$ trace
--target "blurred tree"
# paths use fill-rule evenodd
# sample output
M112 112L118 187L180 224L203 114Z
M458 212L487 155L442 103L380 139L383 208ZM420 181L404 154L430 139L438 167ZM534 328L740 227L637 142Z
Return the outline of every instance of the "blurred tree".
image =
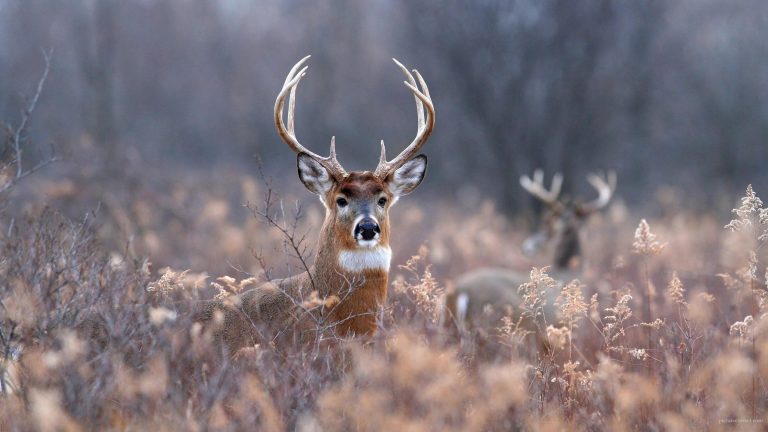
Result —
M96 142L106 150L106 158L110 171L121 166L117 160L116 129L114 107L115 58L118 47L116 31L118 2L114 0L100 0L92 2L76 2L72 11L73 24L78 30L73 33L75 40L74 48L78 58L78 62L86 95L82 109L87 132Z
M81 162L110 176L129 152L141 167L148 164L209 167L214 162L250 164L255 153L267 160L266 169L279 176L292 159L278 144L271 118L274 98L288 67L304 55L313 54L310 73L299 94L297 133L316 152L326 152L331 135L337 135L340 157L348 167L365 168L374 164L378 139L384 138L394 151L410 139L415 128L410 97L389 58L396 57L423 72L431 86L437 110L437 128L427 152L432 159L426 188L463 192L459 195L494 198L509 214L531 205L516 180L537 167L566 173L571 193L589 192L582 175L595 169L614 168L619 172L619 194L632 202L649 202L656 187L667 184L686 190L686 198L706 205L716 203L716 194L735 195L746 182L766 181L768 114L768 43L768 3L758 0L738 0L725 4L717 0L578 1L532 0L329 1L157 0L51 2L44 0L0 0L0 115L13 120L19 92L39 69L39 47L57 49L46 104L39 110L36 143L54 141L78 154L87 136L101 152L104 164L93 164L89 155Z

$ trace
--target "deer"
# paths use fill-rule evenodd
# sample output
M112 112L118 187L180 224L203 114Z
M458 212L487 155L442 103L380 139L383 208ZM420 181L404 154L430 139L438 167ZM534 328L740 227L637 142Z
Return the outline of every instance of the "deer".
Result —
M232 354L240 348L260 343L312 340L317 336L319 322L323 322L323 328L340 337L372 336L378 328L377 315L386 302L391 255L389 210L401 197L409 194L421 183L426 173L427 159L423 154L417 155L432 133L435 123L435 110L426 82L416 69L411 72L399 61L392 59L406 77L404 84L415 96L418 131L409 145L393 159L387 160L385 144L381 141L379 163L373 171L346 171L336 158L335 137L331 139L329 156L324 157L310 151L300 143L295 134L294 117L296 89L309 68L305 64L311 56L306 56L293 66L286 78L274 105L274 120L279 137L296 154L299 179L308 190L318 196L325 209L325 218L319 232L314 263L302 273L279 280L273 280L229 299L208 302L197 315L196 321L206 323L218 321L218 334ZM309 297L320 299L319 305L306 305ZM288 100L287 123L283 118L286 96Z
M578 277L581 269L581 230L588 218L608 205L616 189L616 174L610 171L607 175L588 174L587 180L598 193L597 198L587 202L560 197L563 180L562 174L556 172L548 190L544 184L543 170L536 170L532 178L525 175L520 177L520 185L528 193L546 205L541 218L540 229L524 240L522 248L526 255L533 255L548 246L552 247L551 266L548 270L549 275L559 282L559 286ZM535 332L540 331L524 319L520 321L523 296L517 289L520 285L529 281L529 272L517 271L504 268L484 268L469 272L458 278L445 299L446 318L455 323L462 332L482 320L488 323L499 323L502 316L512 313L511 320L520 323L524 329ZM551 323L555 323L554 304L560 289L549 289L546 294L545 315Z

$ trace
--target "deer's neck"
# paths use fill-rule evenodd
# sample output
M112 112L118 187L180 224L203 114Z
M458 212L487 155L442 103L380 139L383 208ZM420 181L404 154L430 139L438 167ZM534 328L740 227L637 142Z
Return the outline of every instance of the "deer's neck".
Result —
M578 230L576 227L567 227L563 233L555 248L554 265L556 269L563 270L567 270L571 269L575 266L580 266L579 259L581 255L581 248Z
M391 250L387 241L382 241L378 246L370 248L362 248L349 245L336 238L335 231L331 225L326 221L321 230L314 267L314 277L326 283L328 294L335 294L340 291L348 289L349 284L353 284L352 289L375 288L367 286L371 284L377 285L383 282L385 291L391 260Z
M335 319L340 322L338 332L342 334L369 334L376 330L376 313L386 300L391 252L389 245L385 243L373 248L350 248L335 241L331 234L334 231L324 229L319 240L318 250L313 271L313 277L316 288L322 296L337 295L341 302L334 310Z

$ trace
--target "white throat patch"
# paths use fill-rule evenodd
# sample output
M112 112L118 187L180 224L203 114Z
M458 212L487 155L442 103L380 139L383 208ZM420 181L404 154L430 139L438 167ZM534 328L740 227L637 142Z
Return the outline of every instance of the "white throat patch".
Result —
M339 254L339 264L342 269L351 272L361 272L368 269L375 269L387 271L389 270L391 258L391 249L388 247L380 247L349 250L342 250Z

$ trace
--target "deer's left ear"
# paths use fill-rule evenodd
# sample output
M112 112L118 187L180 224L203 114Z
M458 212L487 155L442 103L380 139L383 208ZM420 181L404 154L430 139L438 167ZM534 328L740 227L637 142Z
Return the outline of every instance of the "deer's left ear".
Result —
M418 155L404 164L392 174L392 176L388 183L389 189L392 194L397 197L409 194L421 183L426 173L427 159L426 155Z

